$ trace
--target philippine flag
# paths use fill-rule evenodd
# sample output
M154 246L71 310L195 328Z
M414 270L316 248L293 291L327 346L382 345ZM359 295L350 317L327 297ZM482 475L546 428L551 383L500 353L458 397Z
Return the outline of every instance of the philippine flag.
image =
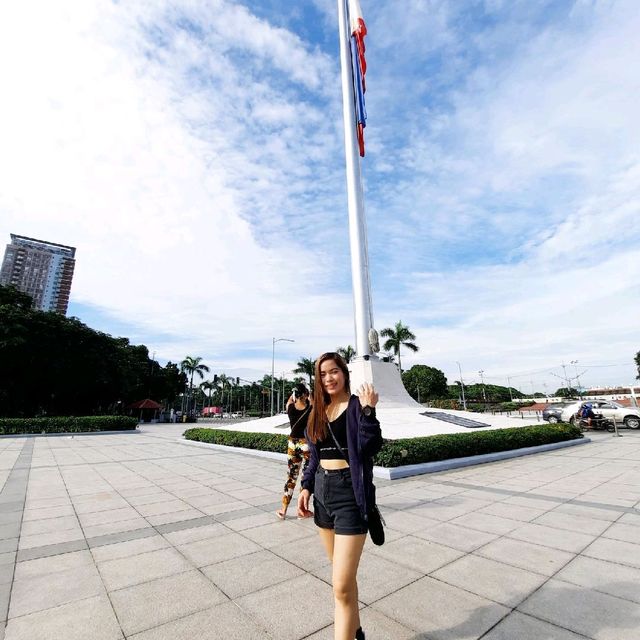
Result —
M364 142L364 129L366 125L366 112L364 95L366 88L365 81L366 67L364 38L367 32L360 5L359 0L347 0L348 17L351 35L351 53L355 95L355 114L360 156L364 157L365 153Z

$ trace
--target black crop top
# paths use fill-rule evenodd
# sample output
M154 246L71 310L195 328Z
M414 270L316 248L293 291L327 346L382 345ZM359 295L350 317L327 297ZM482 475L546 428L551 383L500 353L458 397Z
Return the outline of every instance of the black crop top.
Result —
M307 426L307 422L310 411L310 405L307 400L305 409L301 410L296 407L294 403L290 404L287 409L288 416L290 421L291 428L290 437L293 438L301 439L305 437L305 430Z
M336 446L336 444L329 431L326 438L317 442L318 455L320 460L330 460L339 459L344 460L346 455L348 459L347 424L347 409L338 416L334 422L328 422L336 439L344 452L344 456Z

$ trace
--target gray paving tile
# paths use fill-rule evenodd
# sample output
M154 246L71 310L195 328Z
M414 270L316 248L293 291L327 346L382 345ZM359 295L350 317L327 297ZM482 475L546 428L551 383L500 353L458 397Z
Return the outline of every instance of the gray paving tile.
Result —
M269 551L264 550L208 566L205 566L202 570L205 575L231 599L235 599L281 582L285 582L303 574L303 570L275 555Z
M83 640L87 640L87 630L91 629L91 640L123 640L123 636L108 599L105 595L91 598L71 603L25 616L9 620L5 632L5 640Z
M87 538L87 542L90 548L107 545L154 536L156 535L156 530L151 527L144 527L146 528L135 529L113 533Z
M248 614L261 627L267 630L271 637L281 640L298 640L333 623L333 595L331 587L317 578L306 574L283 583L278 584L237 599L238 606ZM306 608L304 616L296 616L294 624L283 624L283 612L281 607L273 604L288 602L292 593L305 594L305 600L313 602L314 606Z
M640 609L637 604L608 595L552 579L522 604L518 610L596 640L630 640L640 627Z
M429 577L425 577L392 594L373 604L372 608L395 620L400 620L410 628L421 634L417 638L423 637L432 640L476 640L508 614L509 609L479 596L472 594Z
M574 554L522 541L505 538L500 538L475 551L474 554L478 555L547 576L552 575L574 558Z
M583 555L599 559L626 565L640 569L640 545L618 540L603 538L599 538L591 544L588 548L584 550Z
M31 535L24 535L20 537L18 546L19 550L26 550L38 547L42 547L57 544L61 544L69 542L75 542L80 540L84 540L84 535L79 526L74 528L62 530L58 531Z
M13 584L9 617L14 618L82 599L104 593L102 582L95 566L91 563L70 569L16 580Z
M15 581L24 580L62 571L66 571L88 565L93 564L93 558L88 550L82 550L63 554L19 562L15 567Z
M161 549L127 557L99 562L98 566L105 585L109 591L115 590L167 576L187 571L193 568L184 558L183 556L173 549Z
M463 527L450 523L440 523L433 527L429 527L422 531L413 532L414 536L456 549L465 552L470 552L496 539L498 535Z
M193 570L144 583L139 585L112 592L110 597L119 621L126 636L146 630L210 607L227 600L223 593L198 571Z
M228 602L182 618L129 637L129 640L175 640L180 639L217 640L221 638L228 640L271 640L271 636L261 629L240 609L234 603Z
M596 537L592 534L588 534L558 529L537 524L528 523L508 533L507 537L570 552L577 553L586 548Z
M555 576L558 579L618 597L640 603L640 569L582 556L578 556Z
M215 518L212 516L203 516L201 517L158 525L155 527L158 532L163 534L192 528L201 527L215 523Z
M197 567L201 567L246 555L261 550L260 546L245 538L241 535L236 533L228 533L228 534L217 536L213 539L205 539L178 546L178 550L192 562Z
M20 562L28 560L67 553L75 551L79 551L88 548L86 541L83 539L74 541L48 545L26 549L21 549L17 555L17 560Z
M499 535L503 535L521 526L521 521L495 516L490 514L478 512L474 512L456 518L451 521L451 524L470 528L485 532Z
M601 520L595 520L587 517L551 511L542 515L535 519L534 523L571 531L581 532L587 534L599 535L610 526L610 522Z
M462 556L463 552L426 540L411 536L407 536L398 540L387 542L382 546L373 548L371 553L379 556L412 570L427 574Z
M409 568L371 553L364 553L361 559L358 571L358 598L361 603L370 604L394 592L423 577L423 573ZM311 572L331 586L332 583L332 565L326 565Z
M516 611L502 621L485 635L482 640L567 640L584 640L586 636L579 635L567 630Z
M309 537L316 534L302 524L292 520L281 521L277 520L271 524L264 525L259 527L245 530L242 533L243 536L255 542L265 548L270 548L282 545L286 545L293 541Z
M509 607L513 608L543 584L548 579L540 574L536 574L492 560L472 555L467 555L432 573L431 576L438 579Z
M610 538L635 544L640 546L640 527L620 522L617 522L612 525L602 534L604 538Z

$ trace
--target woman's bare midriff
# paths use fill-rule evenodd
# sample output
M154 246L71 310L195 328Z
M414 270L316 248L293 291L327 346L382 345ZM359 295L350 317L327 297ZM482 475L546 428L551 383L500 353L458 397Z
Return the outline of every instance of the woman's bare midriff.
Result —
M324 459L319 462L321 467L327 470L331 470L344 469L349 467L349 466L346 460L336 459Z

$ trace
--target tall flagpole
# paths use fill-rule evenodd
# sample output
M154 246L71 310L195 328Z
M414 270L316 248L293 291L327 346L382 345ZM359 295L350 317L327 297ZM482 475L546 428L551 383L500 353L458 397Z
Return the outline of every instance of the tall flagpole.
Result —
M349 227L356 342L356 353L358 357L371 356L369 333L373 326L373 318L367 244L366 224L358 142L356 132L353 71L351 59L350 38L345 7L346 0L338 0L339 30L345 140L345 148Z

